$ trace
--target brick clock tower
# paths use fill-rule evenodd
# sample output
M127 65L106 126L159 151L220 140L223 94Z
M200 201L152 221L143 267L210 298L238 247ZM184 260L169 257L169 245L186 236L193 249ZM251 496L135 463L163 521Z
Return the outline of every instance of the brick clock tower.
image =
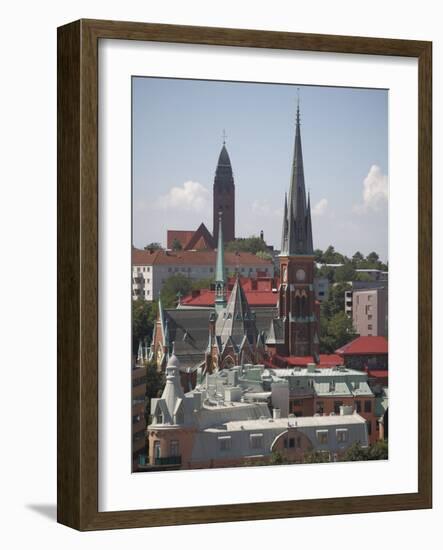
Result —
M214 242L218 242L219 222L219 214L222 213L222 224L224 241L228 242L235 239L235 188L232 168L224 139L222 148L220 153L216 170L213 188L213 232Z
M315 362L319 362L319 310L315 300L314 285L314 261L310 201L310 197L306 198L300 128L300 112L297 106L296 125L296 130L289 196L285 196L281 251L279 259L281 280L278 305L279 317L283 331L284 343L278 343L276 351L279 355L288 356L312 356Z

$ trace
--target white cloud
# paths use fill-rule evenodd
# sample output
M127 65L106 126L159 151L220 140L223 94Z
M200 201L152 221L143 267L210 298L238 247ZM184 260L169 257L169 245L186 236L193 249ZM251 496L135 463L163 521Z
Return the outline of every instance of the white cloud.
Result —
M263 200L253 200L251 207L253 213L259 216L270 217L281 217L283 213L281 209L277 209L272 207L267 201Z
M354 211L361 212L371 210L380 210L383 205L387 203L388 197L388 179L387 175L383 173L380 167L376 165L372 165L369 170L368 174L363 181L363 203L354 206Z
M159 209L168 210L177 210L197 212L202 212L209 208L211 196L209 190L200 183L192 181L185 181L181 187L179 186L172 187L167 194L159 197L155 202L155 207Z
M324 215L326 211L328 205L328 201L325 197L321 199L316 203L312 210L313 215L319 217Z

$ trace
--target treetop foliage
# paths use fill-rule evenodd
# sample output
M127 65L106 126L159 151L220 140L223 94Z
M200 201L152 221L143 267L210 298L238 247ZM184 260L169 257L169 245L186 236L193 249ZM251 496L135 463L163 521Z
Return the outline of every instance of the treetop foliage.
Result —
M227 243L225 249L228 252L248 252L253 254L257 254L259 252L268 252L268 246L264 240L257 236L251 236L247 238L239 238L234 240Z

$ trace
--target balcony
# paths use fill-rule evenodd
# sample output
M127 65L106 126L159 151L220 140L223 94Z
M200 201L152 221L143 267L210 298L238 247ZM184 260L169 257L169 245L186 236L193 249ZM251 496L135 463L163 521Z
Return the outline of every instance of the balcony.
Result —
M155 457L154 462L155 465L163 466L172 465L180 465L181 463L181 456L171 456L169 457Z

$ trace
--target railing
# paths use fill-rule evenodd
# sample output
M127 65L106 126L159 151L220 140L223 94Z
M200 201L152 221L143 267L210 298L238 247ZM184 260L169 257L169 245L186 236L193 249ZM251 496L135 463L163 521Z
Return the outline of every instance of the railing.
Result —
M155 465L177 465L181 464L181 456L171 456L169 457L155 457L154 462Z

